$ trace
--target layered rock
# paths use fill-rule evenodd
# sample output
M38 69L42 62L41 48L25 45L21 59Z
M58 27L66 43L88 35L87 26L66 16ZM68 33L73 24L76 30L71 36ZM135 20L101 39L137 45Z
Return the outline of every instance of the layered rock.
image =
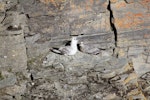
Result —
M35 57L41 55L38 51L40 51L44 53L48 51L48 48L53 47L60 47L58 46L63 45L67 42L66 41L70 40L71 36L75 36L74 35L78 36L79 40L83 42L87 45L92 45L96 47L111 50L114 48L114 35L112 31L111 32L110 20L109 22L110 14L108 10L107 11L108 2L104 0L97 1L91 0L85 0L80 1L76 0L70 1L71 0L62 1L40 0L39 2L35 1L36 2L30 1L34 4L30 6L30 3L24 3L24 1L21 1L25 9L25 11L29 18L28 25L29 23L30 32L26 34L31 37L25 37L29 41L33 39L31 36L35 34L39 34L39 36L35 42L32 42L36 45L32 45L32 43L28 43L27 46L30 58ZM36 49L37 53L35 55L31 55L35 53L31 49Z
M53 53L50 52L47 56L42 59L32 61L30 65L32 65L30 67L32 75L32 81L30 81L29 88L30 86L29 90L30 92L25 96L29 97L30 95L30 99L52 99L65 100L70 98L83 99L91 100L92 99L113 100L131 99L132 100L137 99L141 99L146 100L147 93L149 92L148 87L149 89L149 85L148 83L144 83L143 79L147 80L148 79L147 75L142 76L142 79L138 77L139 73L136 67L136 65L128 62L128 59L124 58L116 59L118 58L111 57L107 57L101 58L100 56L96 55L91 55L80 52L79 52L74 56L66 56L60 55ZM42 61L42 65L40 65L41 63Z
M144 47L148 47L149 45L149 31L150 33L149 26L150 28L149 23L150 17L149 10L150 2L146 0L140 0L136 1L132 0L131 1L125 0L121 0L116 2L111 2L111 9L113 13L114 21L115 22L113 22L117 31L117 46L120 47L130 48L137 46L137 48L140 47L140 48L144 46ZM144 51L144 48L143 49ZM133 51L134 53L134 50ZM135 51L136 53L136 50ZM138 55L138 52L137 53Z
M5 99L10 99L8 100L15 98L19 100L20 97L21 99L21 94L25 94L24 93L26 89L26 84L27 73L26 68L27 70L27 60L25 43L24 36L24 28L26 21L26 17L25 15L20 12L22 12L19 5L17 5L17 1L14 0L10 2L8 1L4 2L0 1L0 14L1 12L0 19L0 23L1 21L0 28L0 91L1 91L0 95L0 99L4 100Z
M140 99L145 100L150 99L149 68L150 64L149 31L149 0L74 0L0 0L0 75L0 99L35 100L45 100L54 99L58 100L75 99L79 100L83 99L90 100L100 99L105 100L118 100L127 99L131 100ZM52 47L59 47L68 43L72 36L77 36L79 43L83 42L85 46L93 49L100 50L100 54L96 55L88 54L81 50L82 52L78 51L76 55L72 56L65 56L52 53L49 49ZM30 77L27 77L27 68L29 69Z

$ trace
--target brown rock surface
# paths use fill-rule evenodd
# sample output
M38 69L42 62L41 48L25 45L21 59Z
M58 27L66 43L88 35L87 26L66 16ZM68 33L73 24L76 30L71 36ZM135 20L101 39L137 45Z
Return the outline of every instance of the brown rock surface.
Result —
M150 72L149 68L150 64L150 25L150 15L149 11L150 7L150 0L0 0L0 99L5 100L80 100L136 100L134 99L146 100L150 100ZM52 47L59 47L63 45L68 45L72 36L77 36L79 43L81 42L85 43L85 47L89 47L85 52L81 50L83 52L78 51L76 55L72 56L65 56L52 53L49 49ZM98 55L87 54L95 48L101 51Z
M112 3L111 8L113 12L114 20L114 24L116 28L117 32L117 39L118 39L117 43L119 47L125 47L137 45L145 46L149 46L149 35L150 29L149 31L150 26L149 22L150 18L149 9L150 5L150 1L149 0L127 1L123 0L115 3Z

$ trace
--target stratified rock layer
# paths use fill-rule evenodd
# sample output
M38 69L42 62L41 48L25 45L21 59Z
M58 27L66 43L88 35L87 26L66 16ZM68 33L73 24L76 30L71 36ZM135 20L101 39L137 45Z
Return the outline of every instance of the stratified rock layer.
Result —
M21 14L19 3L18 5L16 0L9 2L9 1L4 2L0 1L0 14L1 12L0 19L0 61L0 99L3 100L8 99L6 100L11 100L13 99L13 95L17 100L22 97L21 96L26 90L26 78L28 77L27 74L27 59L25 42L24 35L24 28L26 21L26 16L23 14Z
M150 67L149 69L150 63L150 32L150 15L149 11L150 5L150 0L0 0L0 99L5 100L60 100L135 100L150 100ZM75 56L67 56L51 53L50 48L55 47L59 47L63 45L68 45L72 36L77 36L79 43L83 42L85 47L91 48L90 50L82 48ZM88 54L92 48L93 49L99 50L97 55Z

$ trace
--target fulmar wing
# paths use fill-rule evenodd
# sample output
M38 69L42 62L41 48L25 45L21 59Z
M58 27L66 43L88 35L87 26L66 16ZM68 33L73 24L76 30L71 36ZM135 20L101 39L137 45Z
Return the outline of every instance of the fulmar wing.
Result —
M69 46L64 46L66 47L62 47L58 49L60 50L62 54L69 54L71 50L71 47Z
M55 53L59 54L63 54L62 53L59 49L55 48L51 48L50 50Z

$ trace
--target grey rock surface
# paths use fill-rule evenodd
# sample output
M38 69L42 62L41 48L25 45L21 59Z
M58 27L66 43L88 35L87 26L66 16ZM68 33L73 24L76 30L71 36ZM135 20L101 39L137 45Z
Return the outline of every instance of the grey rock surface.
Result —
M129 100L127 99L133 100L137 99L144 100L149 100L150 96L150 67L149 54L150 50L149 19L150 21L149 12L149 0L75 0L0 0L0 100ZM70 40L74 35L78 37L80 42L84 42L89 48L98 48L102 52L98 55L87 54L83 52L78 51L76 55L72 56L68 56L60 55L50 52L50 47L58 47L69 44ZM89 49L85 52L92 52Z
M16 77L17 76L11 76L5 79L1 80L0 81L0 89L7 87L12 86L17 82Z
M1 21L0 26L0 99L3 100L7 99L10 100L16 99L19 100L21 99L21 94L24 94L26 89L26 82L28 75L26 68L27 70L27 60L26 49L26 45L24 37L24 26L26 26L26 17L22 12L22 15L17 4L19 2L16 0L10 0L12 1L6 0L5 2L5 0L0 4L0 12L1 12L0 17L1 18L0 21ZM1 5L2 4L4 4L4 6Z

